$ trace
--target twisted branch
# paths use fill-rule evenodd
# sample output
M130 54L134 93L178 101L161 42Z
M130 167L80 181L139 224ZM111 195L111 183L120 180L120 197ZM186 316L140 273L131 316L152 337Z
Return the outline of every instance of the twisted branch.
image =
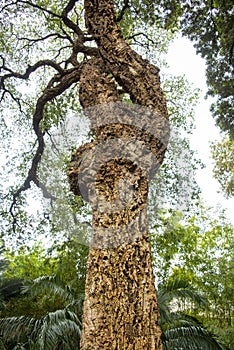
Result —
M29 65L26 69L25 73L22 74L17 72L12 71L11 69L5 66L5 61L3 57L1 55L1 58L3 62L2 66L0 68L4 69L4 70L10 72L0 77L0 88L4 88L4 81L9 78L16 78L24 80L27 80L29 77L31 73L35 72L38 68L48 66L53 68L59 72L62 76L64 74L64 70L60 67L61 66L54 61L50 60L43 60L39 61L33 65L31 66Z
M61 94L66 90L73 84L79 81L82 64L74 68L70 69L65 72L63 70L63 75L58 76L54 76L50 81L45 89L42 94L37 101L35 111L33 117L33 128L35 133L37 137L38 146L35 154L32 160L31 166L29 170L26 178L24 182L20 188L13 194L13 198L11 206L9 211L13 219L13 230L15 231L16 222L14 214L14 208L20 195L24 192L31 187L31 182L41 189L44 197L53 200L57 199L48 192L45 185L40 182L37 175L37 170L43 154L45 146L44 140L44 136L43 132L40 127L40 122L42 121L44 109L47 103L52 100L56 97ZM57 82L56 86L53 85Z

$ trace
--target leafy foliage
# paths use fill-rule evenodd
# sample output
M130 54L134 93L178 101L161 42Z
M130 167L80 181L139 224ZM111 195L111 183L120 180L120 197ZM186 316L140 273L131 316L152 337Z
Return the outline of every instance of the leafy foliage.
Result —
M55 295L59 295L68 304L65 308L50 312L38 319L26 316L5 318L0 320L1 338L7 350L17 342L18 346L22 346L26 349L58 349L56 348L70 350L79 347L78 343L81 329L81 312L82 298L76 299L71 289L56 277L46 276L42 276L23 289L33 296L44 294ZM160 321L163 332L163 345L165 349L175 349L178 345L182 349L214 349L221 350L222 348L212 335L194 318L190 316L178 308L182 301L186 300L199 305L207 305L204 297L195 290L187 281L180 279L171 279L164 285L159 285L158 300L160 311Z
M45 250L36 246L25 257L25 252L22 248L20 254L14 259L13 255L6 255L8 262L3 275L1 283L1 291L4 304L0 312L1 317L0 322L0 335L3 346L7 349L55 349L79 349L79 342L81 330L81 320L84 291L85 271L87 255L87 247L78 249L75 241L67 243L67 251L65 251L65 242L63 248L57 246L57 253L53 252L53 256L44 256ZM17 274L21 276L20 284L16 284L16 278ZM16 285L14 293L12 288L7 294L8 288ZM45 265L44 269L38 268L39 264ZM46 270L50 275L42 275ZM37 275L37 279L31 279ZM8 275L7 279L3 277Z
M207 95L216 97L216 101L211 105L211 110L217 123L222 130L229 133L232 138L234 137L233 108L233 97L234 93L233 86L233 68L234 60L233 56L234 44L234 22L233 3L231 0L225 1L218 0L212 1L163 0L155 2L144 0L134 0L129 4L128 13L128 22L130 15L132 19L135 15L140 17L143 25L148 22L151 26L155 23L162 27L175 32L180 29L183 35L187 37L193 42L196 49L199 54L206 59L207 67L206 73L208 89ZM118 6L120 1L117 1Z
M217 123L223 131L227 131L232 138L234 136L233 111L233 97L234 93L233 86L233 70L234 58L233 54L234 46L234 28L233 23L234 17L232 1L216 1L205 1L182 2L182 6L184 13L181 22L182 33L194 42L197 52L201 54L206 60L207 66L206 77L207 75L208 95L216 97L216 101L211 105L211 110Z
M228 199L228 197L234 196L234 141L225 137L223 140L219 142L213 143L211 148L213 160L215 161L215 165L213 170L214 176L219 182L222 190Z
M189 304L187 309L191 315L196 317L205 326L213 333L218 335L229 349L233 349L233 307L234 303L233 294L233 272L234 266L233 243L233 227L228 223L223 215L219 213L214 213L206 208L200 208L200 213L198 210L195 216L187 217L177 212L172 212L164 210L158 217L158 223L152 231L152 248L154 252L154 260L156 275L160 284L167 285L169 275L169 284L175 280L184 280L192 284L194 289L203 293L202 296L206 298L208 303L205 308L193 308L192 313Z

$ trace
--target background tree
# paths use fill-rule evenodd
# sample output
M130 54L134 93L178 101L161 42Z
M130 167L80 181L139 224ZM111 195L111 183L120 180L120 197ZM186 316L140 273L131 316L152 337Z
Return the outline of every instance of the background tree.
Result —
M223 140L219 142L213 143L211 149L213 158L215 162L214 168L213 170L214 176L218 181L224 194L228 198L234 196L234 141L228 138L224 138Z
M191 284L196 291L202 293L207 299L208 304L205 309L197 308L191 309L190 305L182 304L183 310L188 312L188 314L197 318L206 327L213 333L215 333L229 349L233 349L233 307L234 303L232 290L233 258L233 228L222 215L201 207L193 216L187 217L178 212L164 211L158 217L158 223L155 228L151 228L152 232L151 236L153 249L154 263L159 284L166 285L168 281L168 276L173 281L180 279L185 280Z
M222 130L228 132L232 138L234 134L233 123L233 54L234 46L233 5L232 1L188 1L184 0L178 1L171 0L154 2L142 0L133 0L130 7L130 2L126 2L129 6L129 16L135 16L141 14L142 22L159 23L161 27L174 30L180 27L182 35L187 37L193 42L198 54L206 59L206 73L208 90L207 95L215 98L215 102L211 105L211 110L217 124Z

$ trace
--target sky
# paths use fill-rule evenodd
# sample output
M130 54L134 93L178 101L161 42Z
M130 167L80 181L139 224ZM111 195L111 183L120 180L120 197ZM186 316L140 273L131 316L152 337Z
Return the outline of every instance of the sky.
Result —
M170 45L167 59L167 63L169 64L171 72L176 75L185 75L189 82L193 83L195 88L199 88L201 91L201 97L195 111L195 129L191 138L191 145L193 149L197 150L199 157L206 166L205 168L198 171L196 175L196 179L202 190L202 194L208 206L226 208L226 213L228 218L234 226L234 198L226 200L220 191L220 187L217 181L212 176L212 160L210 150L210 143L216 140L220 140L221 136L212 116L209 110L211 99L204 99L207 90L205 74L205 60L198 56L192 44L188 39L182 38L178 38Z

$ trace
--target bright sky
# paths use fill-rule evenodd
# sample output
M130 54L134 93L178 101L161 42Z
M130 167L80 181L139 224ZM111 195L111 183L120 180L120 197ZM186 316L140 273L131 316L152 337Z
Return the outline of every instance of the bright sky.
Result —
M222 194L217 192L220 190L218 182L212 177L212 162L209 143L220 138L219 130L215 125L214 120L209 110L211 100L205 100L204 97L207 90L205 74L205 61L197 55L191 42L184 38L178 38L170 46L167 61L170 66L171 72L176 75L185 75L188 80L201 90L201 96L199 104L196 109L196 114L195 118L196 128L191 139L192 148L198 150L198 155L202 161L206 164L206 168L198 172L196 178L198 183L202 189L203 195L205 200L208 205L213 207L220 206L227 209L227 216L234 226L234 199L226 200Z

